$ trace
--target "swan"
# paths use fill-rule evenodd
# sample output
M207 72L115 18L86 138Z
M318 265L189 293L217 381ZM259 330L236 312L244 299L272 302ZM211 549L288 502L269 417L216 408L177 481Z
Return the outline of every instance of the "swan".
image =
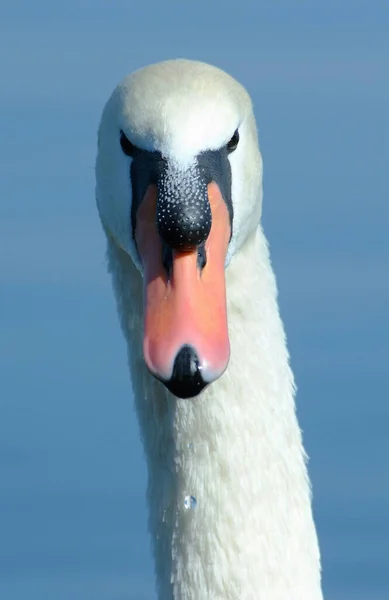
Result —
M302 439L295 412L295 390L283 328L278 309L276 284L261 223L262 191L262 162L251 100L246 90L229 75L213 66L190 60L170 60L142 68L126 77L116 88L104 108L99 128L96 167L96 202L107 241L107 259L121 325L126 341L134 398L148 470L147 498L158 599L168 600L322 600L319 546L312 513L310 488Z

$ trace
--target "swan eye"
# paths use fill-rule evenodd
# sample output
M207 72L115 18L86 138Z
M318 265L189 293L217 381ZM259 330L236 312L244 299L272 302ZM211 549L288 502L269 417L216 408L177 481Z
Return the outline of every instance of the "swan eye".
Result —
M236 150L237 147L239 142L239 132L240 131L236 130L227 145L227 149L228 153L230 153Z
M134 153L134 146L128 139L122 130L120 132L120 144L123 151L127 156L133 157Z

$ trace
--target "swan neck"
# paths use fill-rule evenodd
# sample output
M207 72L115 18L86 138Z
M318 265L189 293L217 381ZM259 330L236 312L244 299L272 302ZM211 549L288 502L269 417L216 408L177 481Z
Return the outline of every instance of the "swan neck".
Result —
M283 327L278 313L276 285L263 232L259 229L233 259L226 273L231 360L226 373L195 400L179 400L170 395L162 385L151 377L144 366L140 336L142 328L141 278L126 255L110 244L108 254L123 330L127 340L135 403L148 467L149 528L154 552L158 596L160 600L203 600L207 599L256 600L321 600L319 548L312 517L310 489L300 431L295 414L293 374L290 369Z

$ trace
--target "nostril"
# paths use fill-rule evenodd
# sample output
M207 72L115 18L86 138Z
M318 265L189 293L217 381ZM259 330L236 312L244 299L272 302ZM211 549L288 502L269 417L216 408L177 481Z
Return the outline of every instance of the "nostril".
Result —
M172 269L173 261L173 257L172 248L165 243L163 241L162 254L162 260L163 266L167 274L168 279L170 279Z
M196 396L206 387L207 383L203 380L201 372L201 366L196 352L193 347L184 344L178 353L175 359L172 376L169 381L164 382L167 388L175 395L180 398L191 398Z
M171 276L173 264L173 252L171 247L164 242L162 242L162 263L166 273L169 280ZM204 244L203 244L197 248L197 267L202 271L207 263L207 259L206 252Z
M206 253L205 246L203 243L202 245L198 247L197 258L197 264L199 269L202 270L205 266L207 262L207 258Z

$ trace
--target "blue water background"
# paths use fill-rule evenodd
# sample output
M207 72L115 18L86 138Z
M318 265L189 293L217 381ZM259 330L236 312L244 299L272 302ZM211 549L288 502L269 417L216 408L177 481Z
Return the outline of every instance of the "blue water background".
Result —
M315 517L322 548L325 597L332 600L385 600L389 598L389 395L389 271L388 116L389 84L388 5L383 2L202 2L127 2L102 0L60 3L21 1L2 6L0 20L0 479L0 598L7 600L145 600L155 599L151 555L146 531L145 468L129 386L124 342L120 334L104 260L104 243L94 204L94 162L97 125L103 104L122 75L152 61L179 56L205 60L228 70L246 85L254 100L265 167L264 226L269 238L280 290L280 301L298 386L298 412L310 461Z

